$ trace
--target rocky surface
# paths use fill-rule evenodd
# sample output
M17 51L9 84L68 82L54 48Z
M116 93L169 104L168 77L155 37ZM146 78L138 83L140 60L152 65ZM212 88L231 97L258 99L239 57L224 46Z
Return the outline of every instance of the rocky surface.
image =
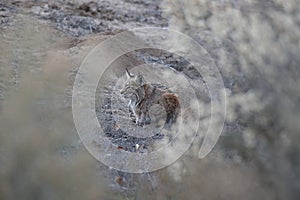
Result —
M162 15L162 10L160 9L158 0L152 1L132 1L128 0L116 1L118 0L110 1L103 0L99 1L67 1L67 2L58 0L46 1L41 0L37 1L7 1L3 6L3 10L0 14L3 15L10 15L10 10L16 10L30 14L42 19L51 21L53 23L54 27L72 36L76 36L76 37L94 33L106 33L140 27L147 25L148 26L156 26L163 27L167 26L167 20Z

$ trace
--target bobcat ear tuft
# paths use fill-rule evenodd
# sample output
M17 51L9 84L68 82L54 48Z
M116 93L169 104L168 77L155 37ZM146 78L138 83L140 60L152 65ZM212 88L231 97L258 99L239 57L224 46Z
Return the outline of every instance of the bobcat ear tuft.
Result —
M135 76L131 74L130 74L129 70L126 68L125 71L126 69L126 74L128 78L131 78Z

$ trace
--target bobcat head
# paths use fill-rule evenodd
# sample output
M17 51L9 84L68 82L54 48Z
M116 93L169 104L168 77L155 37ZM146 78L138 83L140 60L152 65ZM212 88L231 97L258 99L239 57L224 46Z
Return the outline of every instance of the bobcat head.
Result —
M146 84L144 77L139 73L138 74L138 75L131 74L128 70L127 68L126 70L126 75L127 79L123 87L120 92L121 92L122 96L124 96L126 98L131 98L134 93L136 93L136 90L145 84Z

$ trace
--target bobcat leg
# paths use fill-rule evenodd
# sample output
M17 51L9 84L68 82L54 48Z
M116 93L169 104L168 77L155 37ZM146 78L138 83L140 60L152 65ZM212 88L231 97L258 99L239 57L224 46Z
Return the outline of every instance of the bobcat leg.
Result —
M138 115L137 124L142 126L143 125L145 124L145 113L143 112L141 112L140 115L139 117Z
M144 123L146 124L150 124L151 123L151 119L149 115L149 113L148 111L145 115L145 119Z
M129 117L133 117L132 116L133 113L133 115L135 119L136 120L132 120L137 124L138 124L138 119L139 121L138 115L136 110L137 108L136 109L136 105L135 101L131 100L130 101L128 105L129 107L129 111L131 111L132 113L129 112Z
M137 121L138 123L136 124L141 125L150 124L151 122L151 118L150 120L149 113L147 112L142 112L138 118L137 117Z

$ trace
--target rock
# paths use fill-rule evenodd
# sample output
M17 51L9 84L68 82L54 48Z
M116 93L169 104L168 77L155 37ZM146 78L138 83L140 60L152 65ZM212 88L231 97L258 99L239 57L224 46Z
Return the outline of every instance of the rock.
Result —
M0 17L8 17L9 16L9 12L7 11L0 11Z

